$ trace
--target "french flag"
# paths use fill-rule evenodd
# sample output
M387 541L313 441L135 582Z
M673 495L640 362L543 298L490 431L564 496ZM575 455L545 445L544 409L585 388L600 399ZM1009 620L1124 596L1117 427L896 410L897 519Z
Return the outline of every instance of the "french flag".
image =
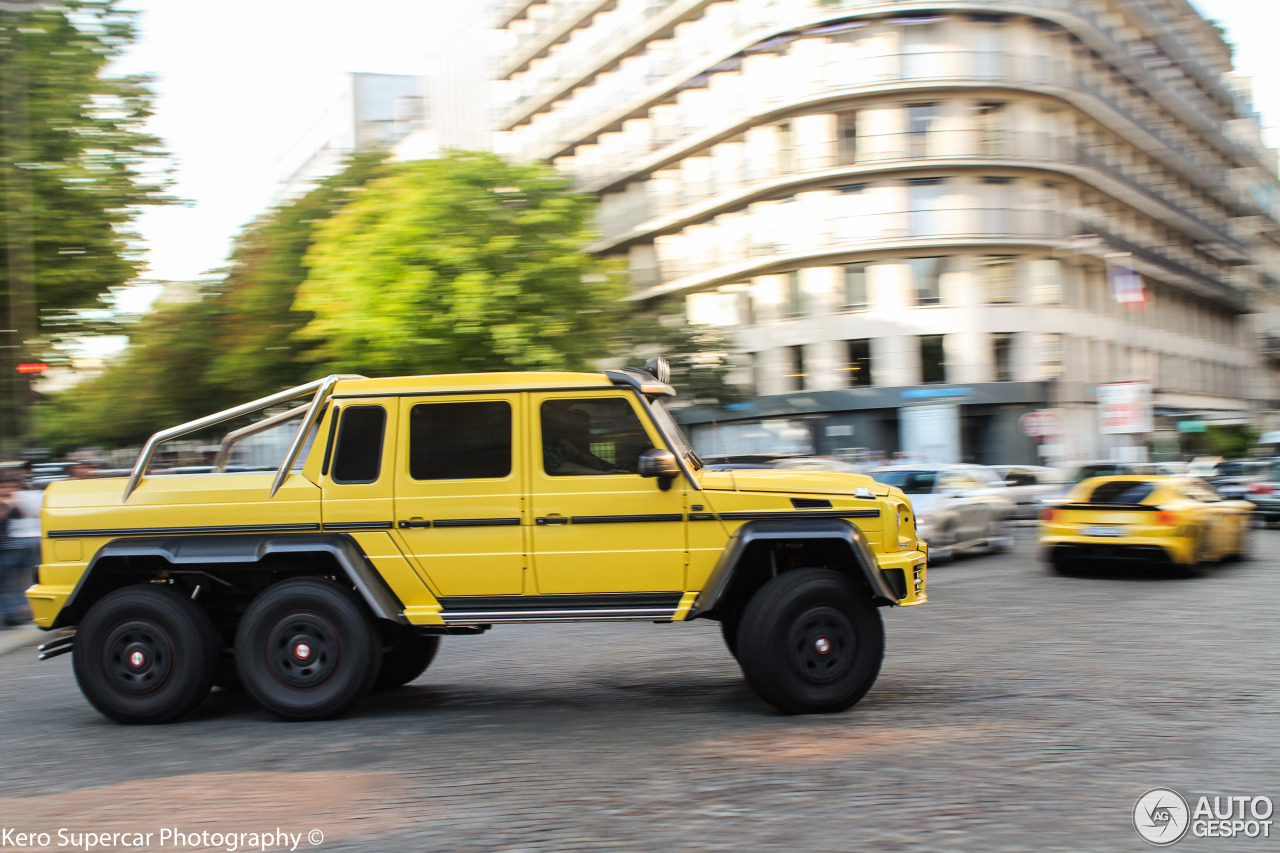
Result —
M1108 260L1108 275L1113 298L1128 310L1138 310L1147 308L1147 301L1146 290L1141 277L1126 262L1115 260Z

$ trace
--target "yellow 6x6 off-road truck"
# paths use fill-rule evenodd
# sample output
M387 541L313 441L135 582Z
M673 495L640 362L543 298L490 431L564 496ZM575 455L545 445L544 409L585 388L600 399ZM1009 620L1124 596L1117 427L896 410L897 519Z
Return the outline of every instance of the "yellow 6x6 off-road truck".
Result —
M414 679L430 664L442 635L477 634L499 623L634 620L662 622L717 619L750 684L764 699L788 713L834 712L850 707L869 690L882 663L884 637L877 607L925 601L926 546L916 538L912 507L901 492L854 474L783 470L715 470L704 467L661 402L673 394L661 363L602 373L504 373L375 379L336 375L153 435L128 478L56 482L46 491L40 576L28 593L39 626L76 629L76 634L42 646L42 658L72 651L75 676L89 702L114 721L139 723L173 721L200 703L214 684L238 681L254 700L281 717L301 720L335 716L376 686L398 686ZM226 434L212 471L146 476L157 444L308 397L309 401ZM227 471L228 451L246 435L299 422L285 460L273 471Z

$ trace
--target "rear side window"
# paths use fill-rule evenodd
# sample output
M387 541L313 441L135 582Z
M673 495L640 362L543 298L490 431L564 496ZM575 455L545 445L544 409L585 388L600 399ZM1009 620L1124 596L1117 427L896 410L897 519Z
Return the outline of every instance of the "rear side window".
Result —
M495 479L508 476L512 469L512 406L506 401L478 401L474 402L418 404L412 407L410 415L410 434L409 473L414 480Z
M1155 487L1153 483L1142 481L1112 481L1099 486L1094 490L1089 499L1089 503L1132 505L1139 504L1153 492Z
M384 407L376 406L353 406L343 409L340 416L333 467L332 479L335 483L354 484L375 482L379 475L386 419Z

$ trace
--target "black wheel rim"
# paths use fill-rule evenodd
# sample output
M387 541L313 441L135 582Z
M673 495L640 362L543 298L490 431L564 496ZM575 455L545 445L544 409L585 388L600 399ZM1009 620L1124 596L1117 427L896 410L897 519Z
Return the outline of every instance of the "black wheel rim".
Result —
M296 689L312 689L324 683L334 674L340 659L340 645L337 634L329 622L315 613L300 612L290 614L275 623L267 637L266 650L268 665L272 673L281 683Z
M145 695L155 692L167 683L173 671L174 657L172 642L165 631L153 623L140 620L131 620L118 625L107 635L102 648L103 670L109 683L117 690L134 695Z
M796 621L788 635L788 650L792 667L804 680L822 684L834 681L847 674L852 667L856 656L856 638L852 624L848 617L836 608L822 606L807 610Z

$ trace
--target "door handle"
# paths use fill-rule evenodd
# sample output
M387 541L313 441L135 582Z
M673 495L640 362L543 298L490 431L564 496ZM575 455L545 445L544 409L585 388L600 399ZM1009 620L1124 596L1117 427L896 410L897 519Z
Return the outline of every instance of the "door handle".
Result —
M565 524L569 523L569 519L567 517L559 515L555 515L547 517L536 517L536 525L548 525Z
M432 524L430 520L418 519L413 519L411 520L402 520L398 522L398 527L403 528L429 528Z

